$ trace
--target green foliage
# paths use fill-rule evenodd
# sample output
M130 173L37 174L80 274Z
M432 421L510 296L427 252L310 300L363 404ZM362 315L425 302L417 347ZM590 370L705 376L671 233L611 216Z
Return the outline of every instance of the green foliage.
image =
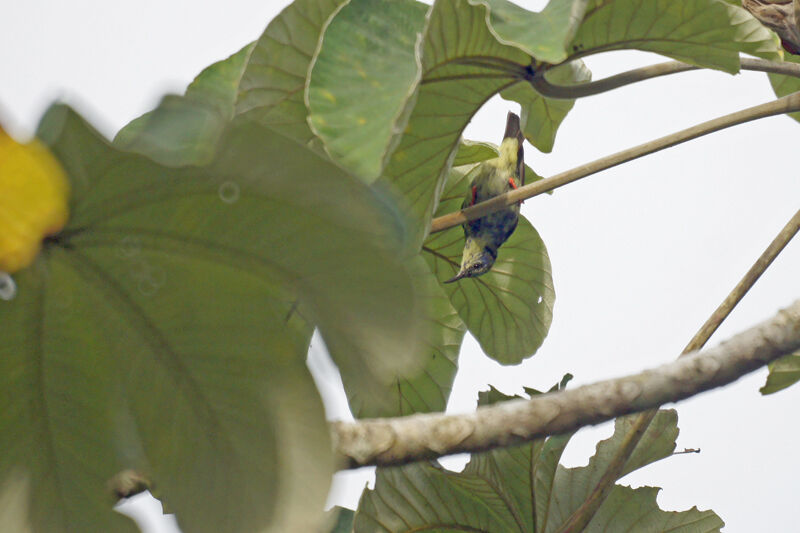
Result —
M765 395L774 393L784 389L800 381L800 353L796 353L784 357L774 362L769 365L769 374L766 383L759 391Z
M326 530L326 533L350 533L352 530L355 513L349 509L339 507L335 507L328 513L333 522L333 525L331 529Z
M165 501L192 531L250 531L268 525L278 531L305 529L319 518L302 510L308 504L322 509L331 473L330 445L320 402L303 362L313 322L320 328L334 354L347 353L343 367L357 367L363 391L398 374L420 355L413 342L425 329L417 317L424 308L411 274L395 257L402 243L402 228L386 200L292 141L246 122L232 126L221 142L218 158L208 167L169 169L140 156L114 150L67 108L53 108L39 130L63 164L73 183L72 216L61 238L49 244L35 267L18 276L18 298L0 307L0 320L14 337L2 346L4 450L0 473L24 464L30 476L35 530L120 530L121 517L111 513L104 485L119 469L138 468L154 481ZM313 491L291 481L303 476ZM348 202L346 213L332 199Z
M415 104L400 142L388 160L382 177L398 189L406 202L406 212L417 224L414 242L421 242L438 203L461 133L471 117L484 102L493 95L517 83L528 71L532 58L514 43L498 40L487 24L487 14L493 2L469 2L465 0L442 0L435 3L431 10L421 46L422 74ZM569 26L577 22L563 13L564 20L550 20L551 27Z
M309 122L334 159L369 181L373 181L381 174L383 158L404 126L412 103L411 97L419 77L419 66L415 56L418 34L424 26L428 6L413 0L351 0L328 25L313 65L308 84Z
M383 178L396 188L404 200L404 210L415 225L412 243L421 244L436 208L461 132L471 117L486 100L501 89L515 83L516 79L506 72L499 72L500 65L510 64L524 67L531 59L519 49L499 43L485 25L486 7L472 6L465 0L444 0L435 3L430 12L421 47L422 74L413 109L398 146L392 153L384 169ZM491 57L486 64L475 57Z
M454 307L488 356L504 364L515 364L534 353L542 343L550 327L555 296L549 258L544 244L536 231L524 217L520 217L517 229L500 250L494 268L483 276L462 280L458 283L443 285ZM463 245L463 229L456 227L433 235L427 239L423 248L423 254L440 283L449 279L458 271ZM438 214L448 213L460 208L469 186L468 167L457 167L451 171L447 187L440 202Z
M415 276L419 293L426 299L424 318L428 324L427 336L424 340L427 358L424 367L412 377L395 377L387 387L366 389L361 382L363 378L342 368L342 379L352 414L358 418L396 416L422 412L444 411L457 370L457 358L466 329L459 315L421 257L416 257L407 263Z
M539 349L551 325L555 295L547 248L535 228L524 217L487 275L444 286L458 268L464 239L461 227L428 236L431 218L460 209L472 165L497 156L497 146L460 139L465 126L486 100L496 94L520 104L524 135L540 152L552 151L558 129L575 102L543 98L528 81L537 74L558 85L585 84L592 76L579 58L607 50L638 49L729 72L739 70L739 53L777 58L777 39L742 8L719 0L553 0L538 14L505 0L437 0L429 7L413 0L296 0L271 21L258 40L202 71L182 96L171 95L120 131L112 147L66 106L51 107L38 132L66 169L72 186L71 217L63 233L47 241L34 266L16 275L18 296L0 307L0 531L134 531L131 521L112 512L106 483L122 469L135 469L145 475L187 532L314 531L350 531L354 513L340 509L328 523L322 510L333 469L330 439L319 396L304 364L311 332L318 327L340 371L354 416L380 417L444 410L458 366L458 351L468 329L488 356L504 364L516 364ZM364 495L355 522L355 531L420 529L555 532L588 497L631 426L624 417L585 468L568 469L558 464L570 434L474 456L463 473L450 473L431 463L379 470L377 487ZM716 532L723 522L711 511L664 512L654 503L657 489L616 486L585 530ZM677 432L675 412L662 410L626 463L623 475L671 454ZM799 355L773 363L763 394L774 392L800 379ZM770 76L778 96L800 89L796 78ZM492 390L481 403L505 399ZM527 183L542 179L526 166Z
M775 59L779 57L778 41L773 33L764 27L744 9L718 0L687 0L679 2L667 0L592 0L571 46L576 55L583 56L598 52L619 49L635 49L659 53L695 65L723 70L732 73L739 72L739 52Z
M322 153L322 145L311 131L306 121L307 111L304 100L304 92L308 70L326 24L346 0L296 0L271 21L255 45L241 78L235 111L259 123L279 130L282 134L299 141Z
M567 59L569 52L568 46L574 37L590 0L551 0L540 13L534 13L506 0L469 0L472 5L483 4L489 9L489 26L502 43L513 44L540 62L558 64Z
M582 503L605 471L608 461L624 440L630 428L630 417L616 420L614 435L598 444L596 453L585 467L566 468L558 463L571 435L552 437L529 444L474 455L462 473L446 471L435 463L420 463L397 468L378 468L375 489L364 492L356 515L354 529L356 533L379 530L388 532L433 531L465 531L538 533L557 532L569 517ZM652 487L632 488L616 484L607 499L583 531L590 532L615 531L704 533L718 532L724 524L712 511L700 511L695 508L682 512L667 512L659 509L656 500L658 489ZM635 450L625 469L627 473L669 456L675 448L677 416L673 410L659 412ZM500 400L501 394L493 390L485 399Z
M557 131L561 123L574 105L575 100L567 99L554 99L542 97L530 84L518 83L501 92L502 97L519 103L521 107L521 125L526 139L534 146L542 152L552 152ZM546 80L556 85L573 85L587 82L591 80L591 73L581 60L575 60L545 71L544 75Z

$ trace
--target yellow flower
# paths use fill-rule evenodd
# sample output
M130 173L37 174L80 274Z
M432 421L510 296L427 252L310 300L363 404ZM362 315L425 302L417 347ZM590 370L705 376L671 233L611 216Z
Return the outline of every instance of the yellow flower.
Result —
M27 144L18 143L0 128L0 271L12 273L31 265L40 249L42 241L46 236L58 233L67 222L69 185L64 172L59 163L43 144L35 139Z

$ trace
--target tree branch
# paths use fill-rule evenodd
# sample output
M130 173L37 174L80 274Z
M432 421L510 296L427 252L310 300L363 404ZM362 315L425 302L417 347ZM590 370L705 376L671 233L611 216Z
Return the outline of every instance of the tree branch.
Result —
M750 372L800 348L800 299L771 319L741 333L713 348L689 354L669 364L634 375L600 382L568 390L537 396L529 400L514 400L480 408L476 412L462 415L422 414L386 419L369 419L356 422L336 422L331 424L335 448L341 459L343 468L355 468L369 465L388 466L435 458L456 453L481 451L523 443L550 435L566 433L587 425L596 424L619 416L642 411L690 397L704 391L730 383Z
M548 98L561 99L574 99L598 94L622 87L634 83L672 74L700 69L702 68L678 61L671 61L635 69L595 81L580 84L563 86L551 84L545 77L546 71L539 71L531 81L532 86L542 95ZM740 58L741 70L748 70L787 75L794 77L800 77L800 64L781 62L752 58Z
M557 533L581 532L591 520L621 475L622 470L647 429L657 413L657 408L640 413L636 419L609 463L603 475L581 506L572 513ZM800 209L782 229L745 275L695 334L682 352L681 357L702 348L721 324L777 256L800 229Z
M717 131L754 120L782 114L800 111L800 91L767 103L762 104L711 120L657 139L613 154L545 179L531 183L462 210L433 219L429 233L442 231L482 217L499 210L609 168Z

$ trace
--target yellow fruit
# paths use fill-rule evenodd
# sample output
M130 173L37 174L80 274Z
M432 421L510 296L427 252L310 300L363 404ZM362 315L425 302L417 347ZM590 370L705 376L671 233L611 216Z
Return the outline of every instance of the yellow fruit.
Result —
M36 140L23 144L16 142L0 128L0 271L12 273L31 265L40 249L42 241L46 236L58 233L64 226L68 218L68 205L69 185L65 174L59 163L43 144Z

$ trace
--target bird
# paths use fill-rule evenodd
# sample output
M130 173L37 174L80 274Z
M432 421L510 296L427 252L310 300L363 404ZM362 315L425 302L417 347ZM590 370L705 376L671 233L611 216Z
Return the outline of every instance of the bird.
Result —
M524 137L521 130L519 116L509 111L507 118L505 134L500 146L498 157L479 163L468 173L467 178L471 177L470 187L461 209L463 209L525 185L525 172L523 146ZM490 270L498 256L498 249L511 235L517 227L520 208L518 203L462 225L465 236L465 243L459 272L444 283L450 283L466 278L481 276Z

